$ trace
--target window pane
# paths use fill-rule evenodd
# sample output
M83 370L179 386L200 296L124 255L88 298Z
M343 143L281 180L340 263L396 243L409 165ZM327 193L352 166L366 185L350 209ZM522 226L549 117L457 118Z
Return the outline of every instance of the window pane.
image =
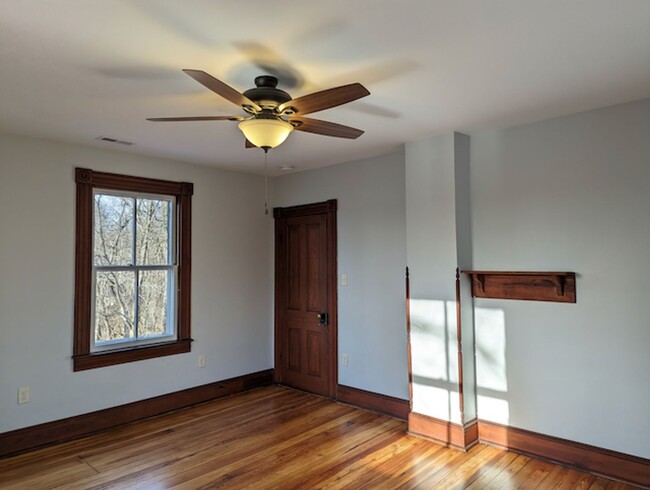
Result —
M134 198L99 194L95 194L94 199L94 263L101 266L112 265L127 265L132 264L133 244Z
M95 313L95 343L117 340L133 339L134 333L135 273L130 271L98 271L96 278Z
M152 199L139 199L137 201L137 229L136 233L137 239L136 245L137 265L166 265L170 263L169 256L169 245L170 239L169 235L170 201L166 200Z
M171 271L166 270L158 271L139 271L139 278L138 330L139 338L145 337L158 336L167 334L168 290L168 279Z

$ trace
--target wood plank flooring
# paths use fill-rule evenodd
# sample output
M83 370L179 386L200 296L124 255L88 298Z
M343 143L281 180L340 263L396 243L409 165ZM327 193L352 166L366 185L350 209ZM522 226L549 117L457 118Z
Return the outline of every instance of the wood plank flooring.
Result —
M405 434L404 422L282 387L268 387L203 404L199 406L124 426L79 440L0 460L0 488L5 489L197 489L230 488L281 489L434 488L503 489L512 488L621 489L633 487L485 445L478 445L465 453Z

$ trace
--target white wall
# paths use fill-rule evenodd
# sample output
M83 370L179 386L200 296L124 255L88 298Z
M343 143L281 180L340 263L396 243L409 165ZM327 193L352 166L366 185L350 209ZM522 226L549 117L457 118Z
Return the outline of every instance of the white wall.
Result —
M461 416L459 392L456 301L455 280L457 267L471 268L471 226L469 136L458 133L450 133L406 144L406 178L407 256L410 273L411 299L411 344L413 379L413 412L457 423L473 420L476 416L474 389L474 360L472 355L473 339L471 297L467 293L463 302L463 349L467 352L463 359L465 408ZM465 292L468 286L464 280Z
M339 383L404 399L408 398L406 359L406 339L404 270L406 263L405 234L404 155L402 151L388 155L279 177L274 182L274 206L284 207L334 199L338 199L338 274L348 274L348 287L338 287ZM349 354L349 365L345 368L340 362L342 354Z
M471 134L471 166L474 269L505 270L576 271L577 277L577 304L490 300L476 301L479 418L650 458L650 312L648 296L650 289L650 100L637 102L512 128Z
M447 301L455 301L455 270L457 266L455 198L454 147L454 135L449 133L421 141L406 143L406 190L407 254L411 277L411 297L417 299L431 299Z
M272 366L272 219L264 216L262 178L174 162L14 136L0 136L0 432L133 401ZM650 289L650 99L503 130L475 132L471 139L471 217L473 268L492 270L565 270L577 272L577 304L490 300L476 301L478 412L479 418L650 458L650 388L650 310L647 296ZM339 287L339 354L349 353L349 367L339 366L339 383L407 399L403 269L408 255L412 274L412 298L423 301L424 312L455 320L453 278L438 280L453 274L457 250L455 241L454 176L451 168L413 170L407 162L446 158L451 148L447 135L408 145L405 152L280 177L275 180L274 206L287 206L338 198L339 272L349 274L349 287ZM194 182L193 281L193 353L77 373L71 371L74 258L74 166ZM31 386L32 402L17 406L16 389ZM444 340L438 357L433 344L431 363L454 357ZM405 188L418 194L423 207L409 207ZM195 357L207 354L208 367L198 370ZM431 268L417 266L428 255L437 258ZM451 383L455 369L442 365ZM414 249L413 239L428 246ZM407 222L422 224L407 231Z
M263 178L205 167L99 149L2 134L0 142L0 432L93 411L272 367L272 252L270 242L272 219L263 215L264 191ZM193 210L192 335L195 340L190 353L74 373L71 362L74 271L75 165L105 171L194 183ZM24 386L31 387L31 400L28 404L16 405L17 389ZM197 368L198 354L206 354L207 367Z

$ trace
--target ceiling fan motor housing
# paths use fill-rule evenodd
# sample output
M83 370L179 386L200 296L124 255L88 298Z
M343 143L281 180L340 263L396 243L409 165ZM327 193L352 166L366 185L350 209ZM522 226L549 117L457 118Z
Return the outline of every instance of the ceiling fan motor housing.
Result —
M278 80L276 77L269 75L262 75L255 78L256 87L245 91L243 95L255 102L264 109L273 109L279 105L293 99L287 92L277 88Z

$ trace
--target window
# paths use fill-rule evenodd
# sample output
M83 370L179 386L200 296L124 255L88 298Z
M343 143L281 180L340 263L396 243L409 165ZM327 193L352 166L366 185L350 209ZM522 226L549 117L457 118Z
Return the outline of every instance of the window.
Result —
M171 196L156 196L95 189L94 194L93 227L93 283L91 300L93 333L91 337L91 351L107 350L124 345L138 345L172 339L176 335L174 299L176 266L174 233L175 211L175 199Z
M190 240L192 184L111 174L76 168L77 196L77 229L73 363L76 371L190 351Z

